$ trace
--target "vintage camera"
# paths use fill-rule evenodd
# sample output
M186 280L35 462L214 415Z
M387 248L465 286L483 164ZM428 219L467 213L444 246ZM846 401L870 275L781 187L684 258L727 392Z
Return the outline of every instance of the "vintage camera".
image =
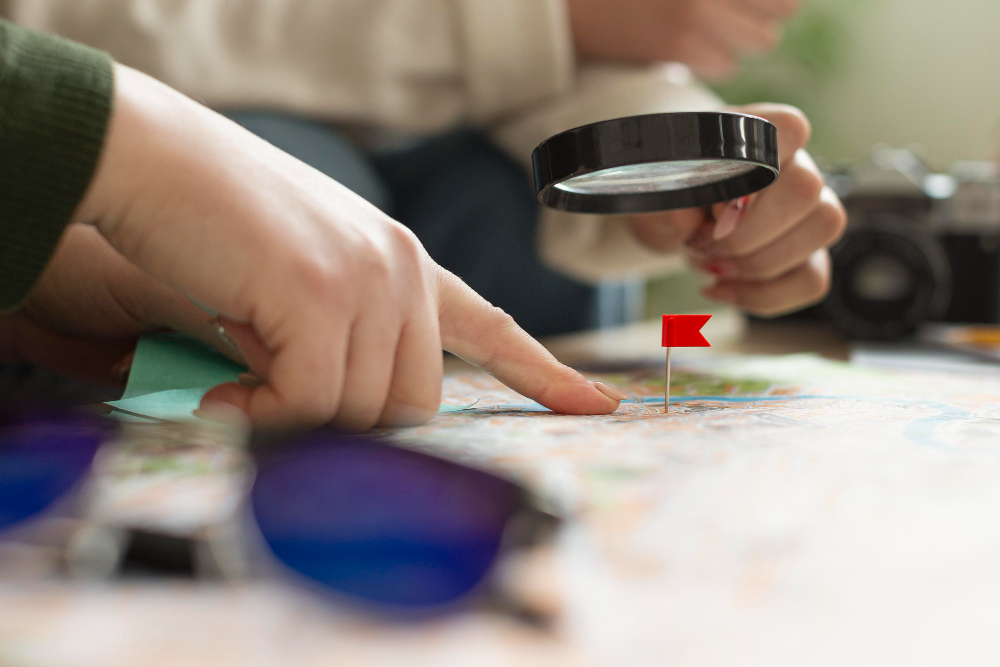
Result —
M911 150L878 148L872 152L870 164L827 176L830 184L838 192L848 212L848 229L843 239L831 250L833 269L832 290L820 309L842 332L854 339L897 340L912 334L922 322L1000 323L1000 173L995 162L959 162L946 174L932 172Z

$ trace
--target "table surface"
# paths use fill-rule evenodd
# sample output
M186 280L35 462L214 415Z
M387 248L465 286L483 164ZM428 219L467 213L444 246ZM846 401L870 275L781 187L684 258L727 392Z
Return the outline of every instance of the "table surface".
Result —
M481 399L471 412L442 415L432 425L391 434L403 443L514 473L557 503L571 519L555 545L517 572L526 601L558 611L554 625L544 631L489 609L416 624L389 624L328 605L279 579L210 583L148 581L108 584L68 582L28 576L0 583L0 663L15 665L426 665L771 665L972 663L999 655L993 624L1000 608L1000 378L875 372L847 367L848 344L819 323L747 322L731 313L717 315L705 330L716 350L678 356L678 414L666 420L652 401L663 361L657 322L546 341L556 357L618 383L631 398L615 416L574 418L541 412L456 358L447 361L445 400ZM0 545L8 560L41 564L39 545ZM189 501L219 492L204 485L186 490Z

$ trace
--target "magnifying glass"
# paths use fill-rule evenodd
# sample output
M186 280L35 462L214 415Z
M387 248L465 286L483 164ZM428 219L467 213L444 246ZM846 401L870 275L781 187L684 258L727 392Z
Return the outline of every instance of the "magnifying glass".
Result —
M652 114L612 119L574 128L547 139L534 150L532 157L535 184L539 202L548 207L569 212L604 214L642 213L684 208L704 207L752 194L770 185L779 175L777 132L773 124L759 117L729 112L686 112Z

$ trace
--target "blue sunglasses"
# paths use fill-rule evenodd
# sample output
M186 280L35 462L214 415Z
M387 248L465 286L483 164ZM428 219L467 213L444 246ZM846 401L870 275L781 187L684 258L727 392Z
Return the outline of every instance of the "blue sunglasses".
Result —
M250 443L257 469L249 500L262 538L277 560L320 588L358 602L404 612L444 608L468 598L485 585L494 566L506 551L534 545L550 535L559 519L537 508L525 488L498 476L423 453L400 448L372 438L347 435L325 428L297 434L255 434ZM118 434L118 423L100 416L71 412L20 410L0 415L0 529L28 520L74 489L86 475L100 446Z

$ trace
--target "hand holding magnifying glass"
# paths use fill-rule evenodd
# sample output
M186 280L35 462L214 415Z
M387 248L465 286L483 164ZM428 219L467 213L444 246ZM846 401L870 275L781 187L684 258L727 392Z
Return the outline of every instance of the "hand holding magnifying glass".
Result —
M635 236L652 250L674 252L687 248L694 264L717 277L716 283L703 291L708 298L732 304L753 314L771 316L801 308L824 297L829 284L829 262L826 250L841 234L847 220L843 208L804 149L811 129L803 114L790 106L761 104L739 109L742 113L661 114L647 118L664 118L679 136L698 137L694 144L664 141L662 128L648 122L637 131L627 118L571 130L577 133L588 128L601 129L599 142L585 141L579 152L581 174L548 186L577 191L574 197L544 193L536 161L536 178L542 203L580 212L624 213ZM623 169L591 169L609 160L633 160ZM658 159L636 159L636 153L658 151ZM542 144L539 149L549 146L564 133ZM621 150L619 143L639 148ZM587 187L591 197L579 193ZM699 149L701 158L692 159Z

